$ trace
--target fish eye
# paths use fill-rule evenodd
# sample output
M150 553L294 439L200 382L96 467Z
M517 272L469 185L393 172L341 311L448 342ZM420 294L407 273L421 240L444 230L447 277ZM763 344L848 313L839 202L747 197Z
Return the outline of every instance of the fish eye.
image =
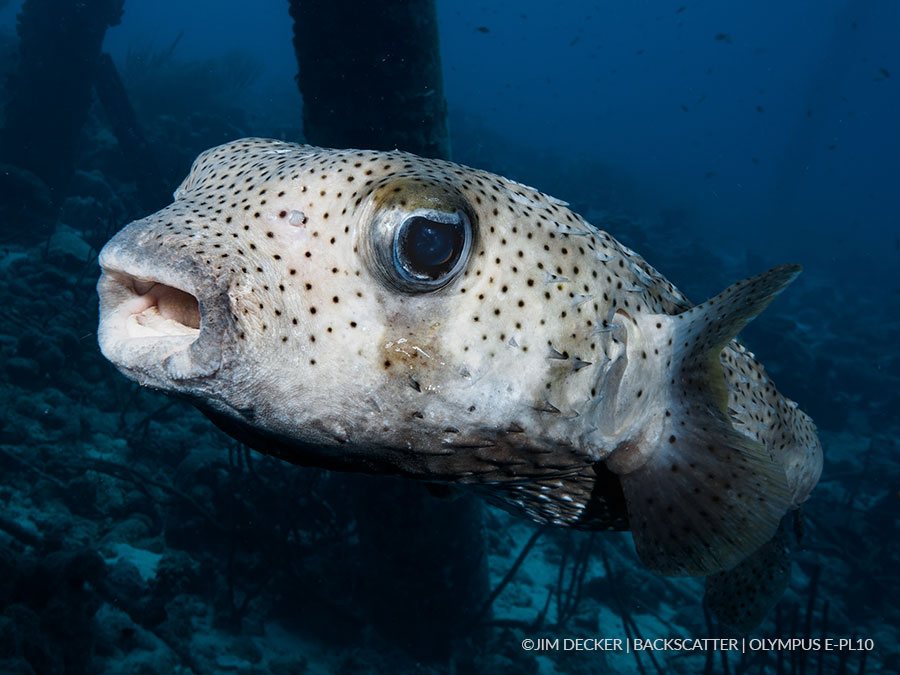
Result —
M410 295L434 293L452 283L466 269L478 239L477 214L463 194L452 185L420 178L398 177L385 183L373 192L361 217L357 243L358 254L371 273L388 288L399 293Z
M471 227L466 216L462 212L448 213L421 210L404 218L395 230L393 246L393 264L396 271L403 279L414 284L423 284L425 288L443 285L445 281L456 269L471 241Z

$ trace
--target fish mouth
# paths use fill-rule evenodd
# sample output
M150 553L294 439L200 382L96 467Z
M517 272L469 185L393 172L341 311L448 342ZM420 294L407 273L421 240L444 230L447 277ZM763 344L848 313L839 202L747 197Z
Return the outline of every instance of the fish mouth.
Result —
M227 294L212 288L212 292L203 293L198 279L183 270L155 267L147 261L124 262L105 248L100 257L102 272L97 286L100 303L98 339L102 354L128 376L142 384L168 390L178 390L184 381L212 377L221 367L224 334L228 324Z
M117 303L116 310L120 331L118 337L125 340L145 339L160 340L190 337L190 343L199 336L201 317L198 298L188 292L152 279L141 279L120 271L103 271L109 278L104 280L104 285L115 284L119 293L130 296L123 302Z

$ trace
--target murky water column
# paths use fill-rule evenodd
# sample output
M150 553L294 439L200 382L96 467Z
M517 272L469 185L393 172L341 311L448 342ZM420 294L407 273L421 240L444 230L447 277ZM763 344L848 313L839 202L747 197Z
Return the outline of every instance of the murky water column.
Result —
M448 158L450 149L434 0L394 0L362 3L357 0L290 0L290 12L294 20L294 42L299 68L298 83L304 101L303 118L306 142L321 146L405 150L429 157ZM477 632L477 612L488 593L487 563L482 533L482 504L471 494L454 499L435 499L421 483L351 475L339 480L350 482L355 498L361 546L366 553L361 563L357 595L378 632L412 648L421 655L446 656L457 642Z
M118 24L121 18L124 0L25 0L18 17L17 31L19 39L18 62L7 84L9 95L5 109L5 126L0 133L0 161L31 172L40 178L50 189L51 197L57 204L61 201L66 183L71 175L81 130L88 115L95 77L107 28Z

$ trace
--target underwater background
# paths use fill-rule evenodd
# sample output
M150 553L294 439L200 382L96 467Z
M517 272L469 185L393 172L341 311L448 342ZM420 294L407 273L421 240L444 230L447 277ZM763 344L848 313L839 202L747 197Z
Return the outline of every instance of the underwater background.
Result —
M523 640L547 638L692 638L737 636L703 608L703 580L662 578L642 568L628 533L587 533L545 528L493 508L432 496L417 484L291 466L253 452L220 432L188 404L130 383L102 358L96 343L98 250L121 226L166 205L198 152L244 135L307 141L294 22L315 22L317 2L177 0L0 0L0 635L0 673L594 673L900 673L900 463L896 440L900 427L900 42L900 2L866 0L570 2L435 0L444 94L445 106L452 160L508 176L571 203L574 210L639 253L697 303L737 280L784 262L802 262L804 275L741 335L784 393L815 419L826 455L823 476L804 508L788 591L752 637L807 641L747 651L524 649ZM338 42L360 62L370 58L349 2L345 20L311 32L324 44ZM452 541L443 527L409 514L430 499L443 517L475 519L474 538ZM474 553L478 563L464 592L441 569ZM851 649L811 649L810 639L852 639ZM363 107L335 111L351 121L367 114Z

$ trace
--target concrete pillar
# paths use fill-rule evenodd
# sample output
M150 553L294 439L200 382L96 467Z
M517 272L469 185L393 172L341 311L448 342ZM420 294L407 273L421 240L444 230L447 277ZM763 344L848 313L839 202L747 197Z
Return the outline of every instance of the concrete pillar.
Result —
M303 114L304 130L309 142L328 147L356 147L370 149L400 149L430 157L448 158L450 150L441 65L436 12L433 0L387 0L363 3L358 0L290 0L290 11L294 19L294 44L299 66L298 82L304 103Z
M428 157L449 158L450 150L434 0L387 0L373 3L354 0L290 0L290 12L294 20L294 42L299 70L297 80L303 99L303 118L306 141L316 146L372 149L400 149ZM395 479L360 476L336 477L350 484L360 536L360 573L355 600L363 605L376 630L422 657L448 655L455 643L479 632L477 612L490 592L480 499L470 495L441 500L431 496L423 484ZM334 493L346 493L345 482Z
M5 109L5 124L0 134L0 161L31 171L47 184L54 202L61 203L65 186L72 172L81 130L89 112L95 76L107 27L117 25L121 19L124 0L25 0L18 18L17 31L19 37L18 64L6 84L9 93Z

